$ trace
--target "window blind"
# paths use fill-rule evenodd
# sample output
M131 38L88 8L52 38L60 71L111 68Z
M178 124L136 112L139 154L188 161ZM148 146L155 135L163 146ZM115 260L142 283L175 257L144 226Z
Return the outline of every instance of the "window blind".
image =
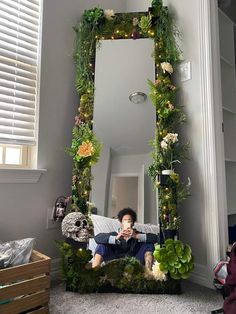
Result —
M36 125L38 78L39 42L40 20L40 0L0 0L0 143L23 144L33 145L36 141Z

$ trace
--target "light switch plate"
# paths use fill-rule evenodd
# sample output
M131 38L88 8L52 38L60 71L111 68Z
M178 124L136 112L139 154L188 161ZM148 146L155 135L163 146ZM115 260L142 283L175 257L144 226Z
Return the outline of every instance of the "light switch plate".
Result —
M191 79L191 63L189 62L184 62L180 64L179 68L180 76L180 80L183 82Z

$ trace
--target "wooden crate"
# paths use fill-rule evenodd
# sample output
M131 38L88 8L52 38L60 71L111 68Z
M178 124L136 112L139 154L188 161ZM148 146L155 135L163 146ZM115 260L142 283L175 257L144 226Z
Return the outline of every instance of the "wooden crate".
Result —
M51 259L48 257L34 250L32 253L31 259L29 263L0 270L0 286L4 286L0 290L0 313L3 314L28 313L38 314L39 313L49 313L49 309L48 305L49 301L50 275L50 267Z

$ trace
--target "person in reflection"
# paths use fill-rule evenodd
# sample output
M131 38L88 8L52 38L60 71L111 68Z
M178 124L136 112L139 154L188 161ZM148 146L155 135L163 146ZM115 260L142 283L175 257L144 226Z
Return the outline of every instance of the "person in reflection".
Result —
M118 232L104 233L100 233L95 236L95 240L98 245L97 245L92 265L92 267L100 266L102 262L125 257L130 256L136 257L147 269L151 270L153 259L154 244L159 242L159 236L155 234L151 233L141 233L134 229L133 226L137 218L135 211L130 208L125 208L118 213L118 219L121 225Z

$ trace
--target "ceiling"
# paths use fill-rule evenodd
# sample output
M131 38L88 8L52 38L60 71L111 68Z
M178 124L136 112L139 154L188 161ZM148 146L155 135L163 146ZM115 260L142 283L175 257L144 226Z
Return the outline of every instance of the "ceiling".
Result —
M129 95L134 92L140 91L149 94L147 79L154 80L155 74L154 62L152 56L154 42L150 39L141 39L135 40L131 39L119 40L103 40L96 52L95 83L94 122L94 132L100 140L111 148L114 153L121 155L141 154L150 152L151 148L149 142L154 137L155 131L155 109L148 98L143 104L135 104L129 101Z

